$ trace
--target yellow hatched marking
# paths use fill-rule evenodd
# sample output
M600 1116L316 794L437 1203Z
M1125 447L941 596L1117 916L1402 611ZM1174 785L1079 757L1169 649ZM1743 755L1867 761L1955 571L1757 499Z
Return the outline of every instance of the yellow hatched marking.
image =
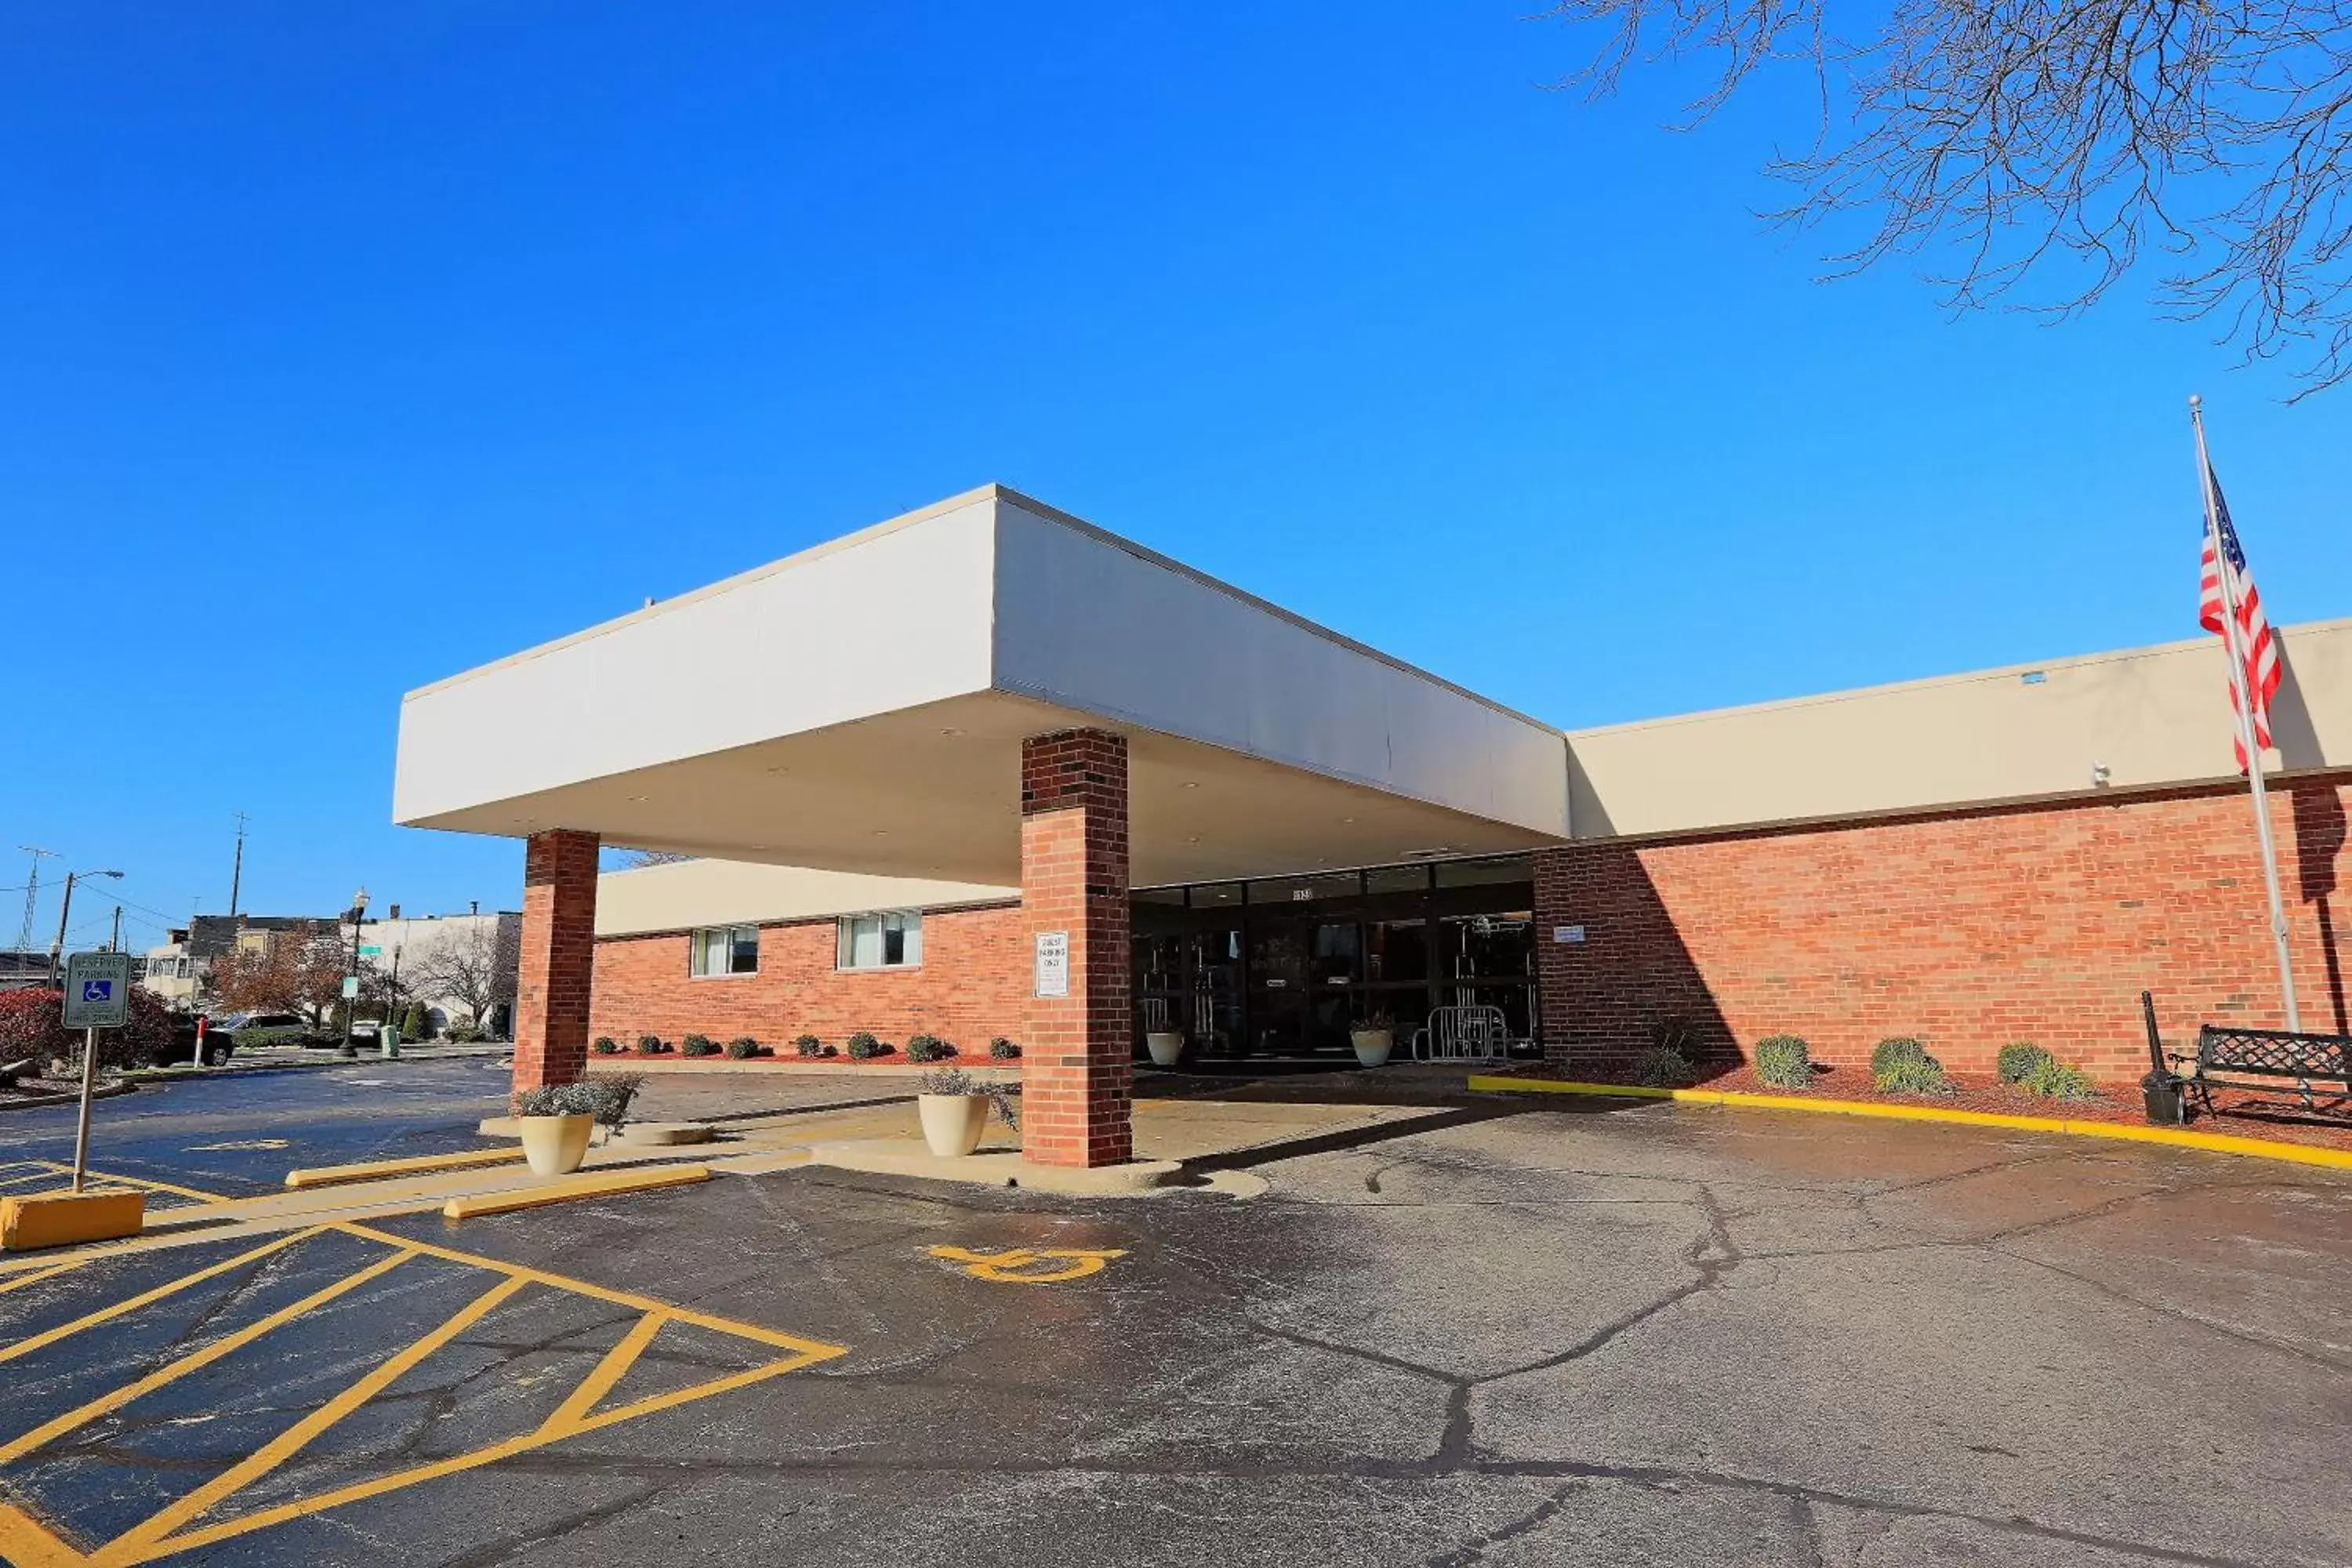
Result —
M672 1319L788 1350L822 1352L817 1360L845 1353L846 1347L835 1346L748 1323L709 1316L631 1292L609 1289L581 1280L383 1231L355 1222L343 1222L331 1228L450 1260L494 1271L642 1311L658 1311Z
M28 1513L0 1498L0 1555L17 1568L83 1568L89 1560L58 1539L47 1526Z
M169 1194L205 1203L221 1201L220 1195L158 1181L119 1173L88 1173L90 1178ZM44 1162L36 1162L53 1173L70 1176L72 1169L70 1165Z
M526 1281L509 1278L492 1286L460 1311L320 1406L244 1460L125 1533L92 1557L96 1563L134 1563L258 1527L283 1509L236 1520L177 1541L167 1541L172 1531L285 1462L316 1437L378 1394L523 1287ZM299 1503L286 1506L300 1513L311 1510Z
M31 1286L81 1266L88 1259L77 1258L69 1261L53 1264L45 1268L38 1267L18 1278L0 1281L0 1295Z
M112 1320L205 1280L320 1233L326 1227L315 1226L287 1235L230 1258L183 1277L51 1330L0 1349L0 1363L10 1361L89 1328Z
M0 1447L0 1464L9 1463L155 1389L163 1387L254 1342L278 1326L323 1305L417 1256L414 1251L403 1251L373 1263L153 1372L60 1416Z
M667 1320L667 1313L646 1312L631 1328L554 1413L540 1426L540 1435L567 1434L577 1429L580 1423L637 1360Z

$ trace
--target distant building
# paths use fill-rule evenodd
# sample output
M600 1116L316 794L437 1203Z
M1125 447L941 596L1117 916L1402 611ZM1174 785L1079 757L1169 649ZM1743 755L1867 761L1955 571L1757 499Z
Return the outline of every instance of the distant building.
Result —
M50 959L47 950L0 950L0 992L39 987L48 984Z

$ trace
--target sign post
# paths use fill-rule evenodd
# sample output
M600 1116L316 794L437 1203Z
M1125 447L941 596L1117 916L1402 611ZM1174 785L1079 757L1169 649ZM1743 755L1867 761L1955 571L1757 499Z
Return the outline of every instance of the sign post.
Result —
M131 979L129 954L113 952L76 952L68 959L61 1022L66 1028L81 1027L85 1036L71 1191L79 1195L84 1189L99 1028L121 1028L127 1023Z

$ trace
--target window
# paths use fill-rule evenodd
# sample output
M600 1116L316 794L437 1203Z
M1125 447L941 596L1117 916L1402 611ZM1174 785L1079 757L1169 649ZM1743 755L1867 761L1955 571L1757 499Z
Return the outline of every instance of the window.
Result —
M758 966L758 931L755 926L698 929L693 934L691 945L691 973L697 976L714 976L756 973Z
M845 970L919 966L922 961L921 918L919 911L901 910L843 917L837 927L837 967Z

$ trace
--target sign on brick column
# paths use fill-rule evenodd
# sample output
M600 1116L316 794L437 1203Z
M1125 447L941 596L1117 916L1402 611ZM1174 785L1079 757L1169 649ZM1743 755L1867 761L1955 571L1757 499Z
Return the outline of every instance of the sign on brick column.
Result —
M516 1089L577 1081L584 1077L594 955L594 924L599 835L572 830L551 830L533 835L528 841L515 1016L515 1047L512 1083Z
M1025 1157L1037 1163L1091 1167L1127 1160L1132 1156L1128 764L1125 737L1101 731L1079 730L1030 738L1023 746L1022 895L1031 996L1023 1059L1023 1140Z

